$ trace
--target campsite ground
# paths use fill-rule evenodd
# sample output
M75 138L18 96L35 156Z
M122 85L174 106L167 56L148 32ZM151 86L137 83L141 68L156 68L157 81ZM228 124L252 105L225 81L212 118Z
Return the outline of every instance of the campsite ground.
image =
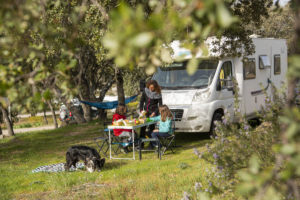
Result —
M212 166L205 161L198 158L193 153L193 148L199 149L200 151L205 149L205 144L211 142L207 134L176 133L176 141L183 148L177 148L174 155L168 151L159 161L153 152L143 153L143 160L130 161L122 160L106 160L106 164L101 172L88 173L87 171L66 172L56 173L42 173L28 174L34 169L40 166L58 163L65 161L65 154L69 147L76 144L91 146L96 147L93 138L100 135L99 131L102 127L94 122L89 124L64 127L59 129L19 134L14 139L5 139L0 141L0 199L9 199L13 198L20 199L181 199L184 191L190 193L196 198L196 193L194 189L195 182L201 182L204 188L209 188L205 177L205 169ZM127 155L122 154L121 156L129 157L133 154ZM232 199L229 196L225 198Z

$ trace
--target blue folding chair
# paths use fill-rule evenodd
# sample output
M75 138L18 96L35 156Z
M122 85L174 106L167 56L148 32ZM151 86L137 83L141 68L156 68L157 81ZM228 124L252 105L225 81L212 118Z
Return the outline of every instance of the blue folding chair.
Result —
M176 145L175 136L175 130L176 130L175 126L175 122L176 116L175 112L172 112L173 116L172 125L173 126L172 129L172 135L165 137L158 137L160 138L160 142L162 146L166 148L161 154L162 155L166 152L164 151L171 150L174 155L174 152L172 148L181 147L183 146L178 146Z
M99 130L101 131L103 136L102 137L98 137L94 138L94 141L99 148L99 154L102 151L106 158L107 157L108 159L108 156L106 155L109 148L109 129L107 127L108 124L111 124L111 122L103 122L104 130ZM113 144L119 143L119 139L113 134L112 133L111 144ZM116 151L113 147L112 149L115 155L119 155L117 153L120 148L120 146L119 145ZM105 144L107 144L106 150L105 148ZM102 143L99 142L102 141ZM116 143L115 142L116 140Z

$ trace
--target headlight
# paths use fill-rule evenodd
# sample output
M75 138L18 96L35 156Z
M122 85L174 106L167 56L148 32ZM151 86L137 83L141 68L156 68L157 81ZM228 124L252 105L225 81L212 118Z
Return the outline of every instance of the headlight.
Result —
M209 88L208 88L205 90L197 91L195 94L194 98L193 99L194 102L199 102L207 100L210 96L211 94L211 92Z

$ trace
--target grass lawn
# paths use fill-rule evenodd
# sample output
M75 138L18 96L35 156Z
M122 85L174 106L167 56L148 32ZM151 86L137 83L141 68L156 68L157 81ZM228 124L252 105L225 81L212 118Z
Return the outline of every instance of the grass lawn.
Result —
M32 170L40 166L65 162L65 154L70 146L78 144L90 146L96 148L93 138L101 135L99 131L102 127L93 122L89 124L72 126L47 131L19 134L13 139L5 139L0 141L0 199L10 199L14 198L19 199L181 199L184 191L191 193L193 197L197 197L194 188L195 182L202 182L203 187L207 188L207 181L204 179L206 167L211 167L210 164L194 155L192 148L197 147L200 151L205 148L205 144L211 142L207 134L181 133L176 133L176 140L178 145L182 145L182 148L175 148L175 155L169 151L163 156L161 161L157 159L157 155L152 152L144 152L142 161L138 161L138 153L136 153L137 161L115 160L111 160L107 159L103 169L101 172L88 173L87 171L66 172L56 173L43 173L27 174ZM119 154L119 156L130 157L132 153L127 154L129 155ZM101 185L85 185L83 185L89 183L96 183ZM186 163L188 166L184 168L182 163Z
M37 127L41 126L46 125L43 116L33 116L35 117L31 117L21 118L20 121L15 122L14 125L14 129L27 128L33 127ZM48 122L47 126L48 125L52 125L54 124L53 120L52 115L47 115L46 118ZM0 124L0 125L3 130L7 129L5 123ZM60 123L59 119L59 115L56 115L57 123Z

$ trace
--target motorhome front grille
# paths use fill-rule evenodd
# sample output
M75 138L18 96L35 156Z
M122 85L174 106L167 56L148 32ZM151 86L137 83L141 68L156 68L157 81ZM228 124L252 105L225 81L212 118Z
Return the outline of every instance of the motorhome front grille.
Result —
M172 113L175 113L175 121L181 121L182 119L184 110L182 109L170 109Z

